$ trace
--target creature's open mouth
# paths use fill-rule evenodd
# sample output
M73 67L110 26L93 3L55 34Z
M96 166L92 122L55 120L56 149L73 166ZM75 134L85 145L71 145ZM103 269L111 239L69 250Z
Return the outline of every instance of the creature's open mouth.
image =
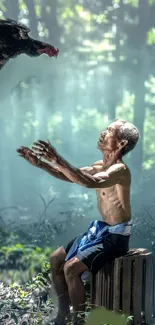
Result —
M57 57L59 52L59 49L54 47L47 47L46 49L46 53L50 56L49 57L55 56L53 57Z
M52 46L50 46L52 47L48 46L43 49L39 49L38 52L40 54L44 53L48 55L50 57L57 57L59 52L59 49Z

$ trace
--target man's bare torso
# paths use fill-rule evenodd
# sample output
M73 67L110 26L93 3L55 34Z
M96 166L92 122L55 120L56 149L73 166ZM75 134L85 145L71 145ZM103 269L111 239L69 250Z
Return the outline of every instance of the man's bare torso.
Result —
M128 188L124 189L123 186L119 186L118 184L114 186L106 189L98 189L96 190L97 194L98 206L99 211L102 216L103 221L111 225L114 225L122 222L129 221L131 217L130 205L129 194L130 190Z
M130 197L130 193L131 175L129 170L126 165L125 172L124 176L120 181L118 184L105 188L97 188L96 191L97 195L98 207L100 213L103 221L111 225L113 225L127 221L131 219ZM93 164L93 173L90 169L90 174L96 174L101 172L104 171L103 165L103 161L100 161Z

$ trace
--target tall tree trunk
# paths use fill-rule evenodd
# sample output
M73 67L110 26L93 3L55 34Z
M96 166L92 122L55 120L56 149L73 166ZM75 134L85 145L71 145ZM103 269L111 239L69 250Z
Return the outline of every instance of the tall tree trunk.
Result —
M5 2L6 6L5 17L8 18L18 21L19 11L19 2L18 0L14 0L10 1L11 0L6 0Z
M109 83L109 93L108 106L109 120L115 120L116 116L116 108L118 104L120 98L121 86L120 67L120 50L121 30L121 26L123 18L123 8L124 10L123 0L120 0L119 6L116 10L116 21L115 25L116 29L115 42L115 62L113 66L112 71L111 79Z
M35 12L34 1L32 0L25 0L25 2L29 12L29 20L30 28L32 32L32 36L35 38L38 38L37 20L36 14Z
M42 19L44 23L46 28L47 28L49 33L48 40L52 42L56 47L60 48L60 38L61 30L57 20L57 11L58 1L56 0L50 1L52 0L44 0L43 6L42 9ZM48 7L48 11L47 9Z
M137 39L139 43L139 47L137 51L137 69L135 69L135 73L133 75L133 82L135 86L135 96L134 115L133 122L138 128L140 132L141 138L137 146L137 150L132 154L132 166L138 166L135 177L138 179L140 178L142 170L143 156L143 146L144 132L145 110L145 81L148 75L148 68L146 48L146 35L149 28L149 7L148 0L139 1L139 24L136 29L137 31Z

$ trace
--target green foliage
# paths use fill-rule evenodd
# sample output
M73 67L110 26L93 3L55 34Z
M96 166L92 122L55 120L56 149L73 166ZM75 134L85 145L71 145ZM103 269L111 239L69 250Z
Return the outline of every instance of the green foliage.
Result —
M113 312L105 309L106 308L101 307L99 308L97 308L90 313L87 320L86 324L89 325L118 325L116 324L122 325L126 325L127 323L127 316L118 314L118 313Z
M39 247L29 247L22 245L19 243L16 244L11 246L2 246L0 250L1 261L0 266L1 270L1 274L0 278L2 279L5 273L8 274L9 277L11 281L21 281L25 280L29 280L40 270L48 279L48 274L50 270L49 258L51 253L52 253L52 248L48 247L44 249ZM7 272L2 272L3 268L4 268L3 265L8 266L9 271ZM35 281L40 281L41 278L37 277ZM13 270L16 269L16 271ZM22 274L21 272L22 269Z
M21 12L22 12L27 9L27 8L26 4L24 0L19 0L19 8Z
M155 28L153 28L149 30L147 34L147 41L148 45L152 45L155 44Z
M126 118L128 121L132 121L133 119L133 117L134 113L133 115L134 108L135 96L132 92L132 94L127 91L124 91L122 101L120 106L117 106L116 110L117 114L118 117L123 119L124 115L124 112L125 110Z
M137 8L139 5L139 0L123 0L123 3L126 4L130 5Z
M4 14L6 10L6 7L3 1L1 0L0 3L0 12L1 10ZM1 15L0 14L0 16L1 16ZM3 19L3 16L2 17Z
M21 323L20 320L24 317L30 318L32 322L36 322L37 325L39 324L42 325L45 318L48 314L50 314L53 308L52 300L51 298L47 298L50 287L50 279L47 280L46 273L38 273L37 276L27 282L26 281L24 285L20 285L16 283L12 283L9 288L4 286L2 282L0 285L0 301L3 296L3 302L0 306L0 323L3 322L3 314L5 318L6 311L7 311L9 319L13 319L16 324ZM42 309L39 308L42 307Z
M94 108L87 109L83 109L79 107L78 110L78 115L77 113L74 117L73 115L71 122L72 128L73 133L85 131L84 130L86 127L89 133L89 128L91 133L92 131L92 126L93 128L93 129L102 130L100 129L104 128L104 123L105 125L103 114L97 111L98 110Z
M155 0L148 0L150 5L154 5L155 4Z
M41 1L39 0L35 0L35 8L36 16L39 18L41 18L41 10L42 12Z

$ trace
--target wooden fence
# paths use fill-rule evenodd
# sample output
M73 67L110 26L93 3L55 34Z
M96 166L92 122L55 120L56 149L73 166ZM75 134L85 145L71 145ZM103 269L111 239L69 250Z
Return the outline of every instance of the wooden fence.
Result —
M98 272L96 276L92 276L91 281L91 305L103 306L108 309L113 310L117 312L121 311L125 314L134 316L134 325L146 324L148 325L152 324L153 298L153 266L152 253L145 249L130 249L126 256L117 258L113 261L107 262L102 269Z

